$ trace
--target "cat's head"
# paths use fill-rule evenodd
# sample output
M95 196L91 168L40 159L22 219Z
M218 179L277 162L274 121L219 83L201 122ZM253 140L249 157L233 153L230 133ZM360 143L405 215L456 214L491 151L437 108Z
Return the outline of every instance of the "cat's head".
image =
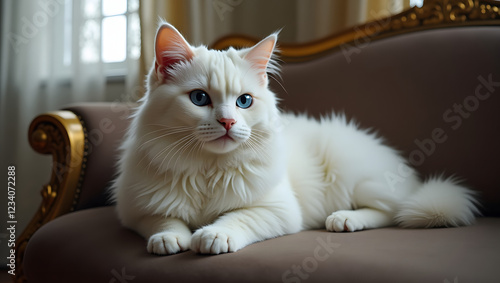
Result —
M153 158L165 162L172 159L187 158L191 155L209 154L225 155L243 151L253 152L257 155L262 154L262 148L276 129L279 118L275 94L268 89L268 73L274 73L278 71L275 63L272 58L277 39L277 34L272 34L251 48L237 50L230 48L225 51L210 50L203 46L192 47L173 26L165 23L158 28L155 44L155 58L154 65L148 76L148 92L144 100L141 120L143 143L147 143L156 148Z

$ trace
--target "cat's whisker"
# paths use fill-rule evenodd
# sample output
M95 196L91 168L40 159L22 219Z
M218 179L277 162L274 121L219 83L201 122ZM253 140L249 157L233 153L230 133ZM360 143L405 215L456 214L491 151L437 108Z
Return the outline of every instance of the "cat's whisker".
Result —
M169 153L180 145L180 149L179 147L173 154L172 153L167 164L166 168L171 168L170 166L170 162L171 162L173 157L183 148L184 148L186 140L188 141L194 139L195 137L195 135L194 134L190 134L180 139L176 144L176 146L171 149L166 155L164 159L160 165L160 167L163 167L164 162L166 158L167 157L171 154Z
M282 89L284 90L287 95L289 95L288 91L286 89L282 83L276 78L272 75L268 76L275 81L275 82L279 84Z
M261 164L259 165L264 166L264 164L270 160L270 159L263 151L258 148L258 146L250 144L250 147L258 158L255 159Z
M193 155L194 156L201 154L202 150L204 146L205 142L198 139L196 139L196 144L192 147Z
M182 151L179 153L177 158L174 164L173 168L176 168L179 158L183 155L187 148L189 148L193 143L194 141L194 144L197 140L193 134L187 142L181 147ZM167 166L168 168L168 165Z
M149 140L143 143L136 149L141 150L142 150L146 143L148 143L153 141L159 138L162 138L171 134L178 134L183 132L171 132L157 137ZM148 156L146 155L144 155L139 162L139 164L141 164L143 160ZM147 167L149 171L149 166L150 168L152 161L158 156L157 154L149 164Z
M265 142L270 140L270 137L268 133L265 133L261 134L257 131L253 131L255 132L252 132L252 136L256 138L258 138L261 140L259 141Z
M263 161L268 161L272 158L271 157L264 149L262 145L262 142L257 139L256 137L252 136L245 142L245 145L249 147L255 154L257 157L258 155L261 162L263 165Z
M171 158L172 159L176 154L177 156L177 157L172 168L176 168L179 160L179 158L181 158L186 150L190 147L192 148L192 144L197 142L195 141L197 141L193 134L186 142L185 142ZM171 160L170 159L168 165L167 163L167 168L171 168L169 166Z
M165 148L158 154L153 158L152 162L157 158L163 155L162 161L158 167L157 174L161 168L162 168L166 158L167 158L172 151L173 150L187 138L189 138L186 136L182 138L171 144Z
M170 128L192 128L189 126L169 126L162 124L146 124L143 126L156 126Z
M258 134L259 133L253 133L250 138L254 141L258 143L260 146L264 147L266 143L270 141L270 138L268 137L263 136Z
M255 126L252 130L252 131L256 131L262 133L268 133L268 135L270 130L268 129L263 129L256 127Z
M171 135L178 134L191 131L192 129L193 128L188 128L184 130L177 130L171 131L167 129L162 129L165 131L169 131L169 132L158 136L154 138L148 140L141 144L138 148L139 150L141 149L147 144L158 139ZM144 136L151 134L149 133Z
M198 139L196 139L196 141L195 145L192 146L190 151L189 151L187 156L189 159L191 155L195 156L196 154L200 153L203 147L204 142L203 142Z
M165 128L161 129L149 132L143 135L141 138L144 138L148 136L153 135L157 133L166 132L178 132L189 131L189 129L178 129Z
M146 126L154 126L161 127L161 129L156 130L148 132L143 136L147 136L158 132L166 131L179 130L190 130L194 129L194 127L178 126L169 126L158 124L150 124Z
M262 138L257 136L253 136L252 139L259 147L259 148L267 157L271 157L269 155L264 149L268 148L267 147L266 143L269 142L269 139L265 138Z
M248 140L245 144L245 146L246 146L256 155L254 156L259 156L259 155L253 141L252 140Z
M158 167L156 172L157 174L159 173L165 158L168 156L169 152L179 144L181 141L187 137L185 137L173 143L163 149L157 154L155 156L150 162L147 169L149 170L149 167L153 164L155 160L166 152L168 152L167 153L163 159L162 163Z
M270 133L269 130L266 130L257 128L253 128L252 131L252 133L258 133L262 135L268 135L269 137Z

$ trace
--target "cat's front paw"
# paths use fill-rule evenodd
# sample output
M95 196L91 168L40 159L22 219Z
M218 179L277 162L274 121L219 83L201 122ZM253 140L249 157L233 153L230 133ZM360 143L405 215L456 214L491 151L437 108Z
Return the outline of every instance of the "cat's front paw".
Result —
M326 220L325 225L327 230L333 232L352 232L363 229L363 225L359 222L355 213L350 213L353 211L337 211L328 216Z
M161 232L151 236L148 241L147 249L149 253L160 255L166 255L175 254L184 251L189 250L190 247L191 237L177 233L173 232Z
M191 249L197 253L208 254L219 254L223 253L234 252L243 247L239 242L240 242L237 236L233 235L232 234L231 230L218 227L212 227L208 226L198 230L193 234L191 242Z

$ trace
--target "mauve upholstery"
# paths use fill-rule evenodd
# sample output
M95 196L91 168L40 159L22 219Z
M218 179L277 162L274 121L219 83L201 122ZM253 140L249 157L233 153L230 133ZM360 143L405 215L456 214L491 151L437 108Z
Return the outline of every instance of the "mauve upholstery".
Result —
M145 240L133 232L122 227L115 216L113 207L101 207L65 215L43 226L30 241L25 260L26 267L38 267L25 269L29 282L128 282L132 283L145 282L291 282L419 282L444 282L447 278L451 283L456 278L461 282L498 282L498 265L500 257L500 218L482 218L473 226L457 228L419 229L384 228L351 233L332 233L322 230L306 231L257 243L234 253L212 256L198 255L190 251L170 256L156 256L147 253ZM300 265L300 272L293 273ZM129 280L120 281L119 276Z
M283 69L283 82L286 92L274 82L272 86L283 100L283 110L308 113L314 116L327 115L333 110L342 111L349 117L354 117L363 127L372 128L386 138L388 144L400 150L405 157L413 158L417 170L424 175L444 173L448 176L455 173L480 194L484 216L473 226L442 229L403 229L394 227L349 233L329 233L324 230L306 231L253 244L235 253L215 256L203 256L188 252L170 256L155 256L147 253L145 239L119 225L113 206L94 208L106 204L105 190L114 176L117 149L128 125L129 106L118 104L80 104L67 108L82 116L93 148L88 157L85 179L77 209L90 208L65 215L50 222L33 235L26 250L24 267L29 282L316 282L447 282L498 282L500 255L500 195L498 176L498 162L500 155L500 27L464 27L415 32L369 42L359 47L347 58L344 53L349 46L308 62L286 64ZM100 130L102 137L90 138ZM456 112L460 104L463 108L462 113Z
M69 106L63 110L68 110L73 112L83 120L87 135L88 154L85 156L87 160L85 166L85 177L82 182L81 193L75 206L75 210L101 206L108 204L109 195L108 190L111 181L115 175L116 163L119 152L119 148L130 122L129 118L133 111L133 105L121 103L81 103Z

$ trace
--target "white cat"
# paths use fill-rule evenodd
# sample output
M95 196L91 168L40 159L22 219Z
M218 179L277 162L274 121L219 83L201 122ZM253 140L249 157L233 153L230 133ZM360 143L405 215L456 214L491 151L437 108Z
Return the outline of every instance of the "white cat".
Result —
M113 186L113 194L122 223L148 239L147 250L155 254L172 254L190 249L199 253L217 254L236 251L255 242L307 229L325 228L333 232L355 231L399 224L403 227L426 227L467 225L472 223L477 210L472 192L449 179L436 178L423 183L399 155L374 134L358 128L343 116L333 116L317 121L306 117L283 114L277 109L277 97L268 88L268 73L276 74L278 69L272 58L278 36L274 33L250 49L219 51L189 45L178 31L165 22L158 29L155 44L156 59L147 79L148 91L134 117L122 148L123 153L119 162L119 174ZM387 172L397 172L403 168L406 172L404 181L388 182Z

